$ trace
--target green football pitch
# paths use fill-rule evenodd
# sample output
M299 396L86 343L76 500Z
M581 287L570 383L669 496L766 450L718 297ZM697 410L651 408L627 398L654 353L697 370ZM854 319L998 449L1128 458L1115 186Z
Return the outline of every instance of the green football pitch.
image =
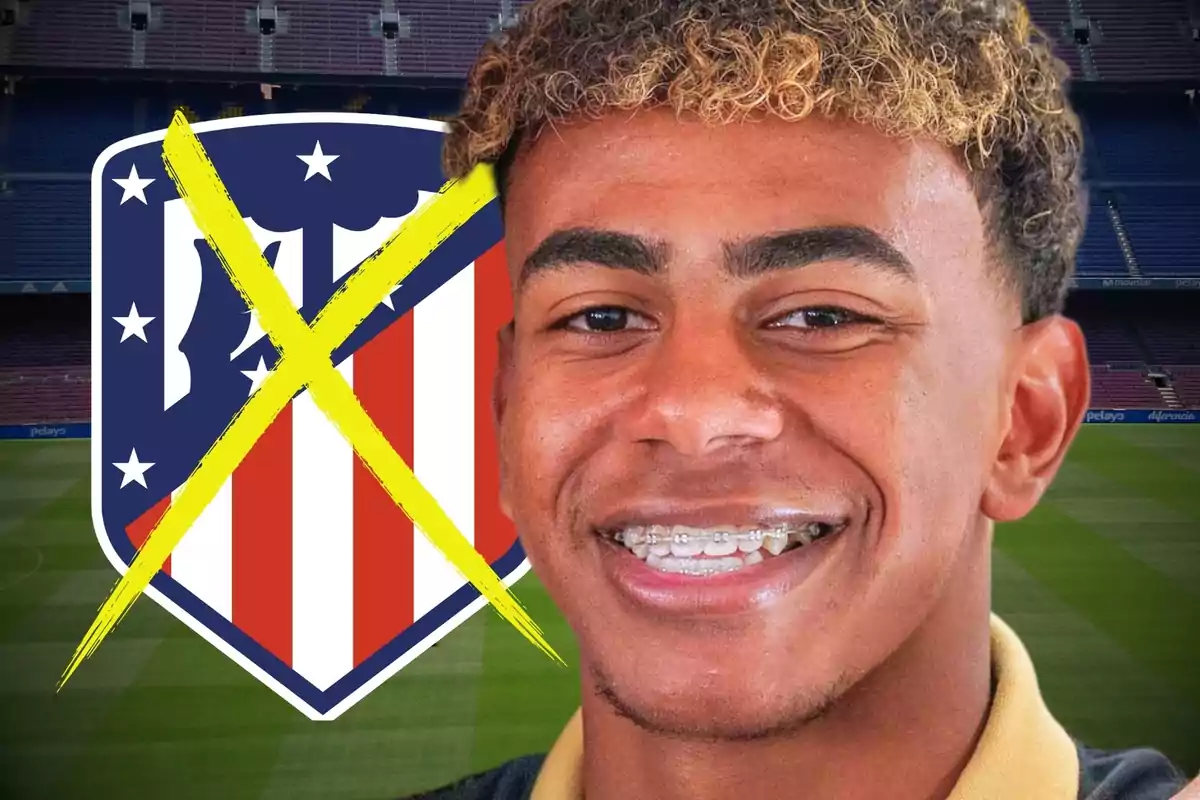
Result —
M485 610L334 722L314 724L149 600L143 598L60 694L54 684L116 577L91 531L87 441L0 444L0 798L388 798L426 789L517 755L545 750L579 700L573 670L555 666L490 610ZM998 530L994 569L994 608L1022 635L1039 669L1041 686L1051 708L1075 735L1100 748L1154 745L1192 774L1200 769L1200 426L1090 426L1083 431L1047 501L1027 520ZM567 662L576 663L573 639L534 578L526 577L516 590Z

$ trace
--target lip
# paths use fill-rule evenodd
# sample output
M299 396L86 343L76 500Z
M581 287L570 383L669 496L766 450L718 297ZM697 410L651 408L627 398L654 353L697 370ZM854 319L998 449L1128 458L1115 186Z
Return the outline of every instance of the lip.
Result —
M779 601L807 581L832 555L843 537L851 532L848 517L832 514L760 509L755 513L737 513L739 509L723 506L672 513L667 510L628 512L606 518L594 530L615 530L628 525L685 525L697 527L796 524L819 522L838 525L841 529L811 544L791 549L778 556L767 557L761 563L729 572L706 576L668 573L653 569L623 546L597 535L595 539L604 573L619 594L634 605L656 614L698 617L728 616L760 611Z

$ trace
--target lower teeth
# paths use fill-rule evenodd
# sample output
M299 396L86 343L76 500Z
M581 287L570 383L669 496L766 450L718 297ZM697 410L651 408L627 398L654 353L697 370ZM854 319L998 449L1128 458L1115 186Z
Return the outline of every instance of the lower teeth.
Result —
M717 558L696 558L667 556L661 557L651 554L645 559L645 563L652 568L663 572L703 576L708 576L736 571L763 561L763 556L759 551L743 555Z

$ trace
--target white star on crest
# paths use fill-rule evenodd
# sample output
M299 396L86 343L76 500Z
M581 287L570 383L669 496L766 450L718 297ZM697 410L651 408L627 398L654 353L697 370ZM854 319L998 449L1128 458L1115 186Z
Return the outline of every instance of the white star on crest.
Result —
M122 205L133 197L148 206L144 191L146 187L153 183L156 179L146 179L139 177L135 163L131 168L129 176L125 178L113 178L113 182L119 185L124 191L120 204Z
M273 372L265 367L265 360L261 355L255 370L242 370L241 373L252 381L249 393L251 396L257 391L265 380Z
M148 488L145 479L145 472L154 465L154 462L140 462L136 453L136 449L131 449L131 454L127 463L116 462L112 464L123 472L123 478L120 489L133 482L139 483L143 488Z
M156 317L143 317L139 315L136 307L136 303L132 303L129 315L124 317L118 316L112 318L124 327L120 342L123 342L132 336L136 336L145 342L148 342L145 332L145 327L149 322L154 320Z
M329 170L329 165L335 160L341 156L337 155L327 155L323 153L319 139L311 155L298 155L297 157L309 167L304 180L306 181L318 174L324 176L327 180L331 180L331 176Z
M387 293L381 302L381 304L393 311L395 311L392 295L403 285L398 283L394 288Z

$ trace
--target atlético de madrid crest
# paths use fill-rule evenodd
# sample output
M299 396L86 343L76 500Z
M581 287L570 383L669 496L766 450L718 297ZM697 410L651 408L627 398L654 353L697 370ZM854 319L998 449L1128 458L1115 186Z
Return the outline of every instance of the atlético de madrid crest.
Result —
M487 601L413 525L305 388L295 394L203 508L145 593L314 720L335 718L485 605ZM110 561L122 574L205 455L275 368L281 356L226 272L163 165L164 130L120 141L103 152L93 169L93 514L97 536ZM332 362L397 454L502 581L510 586L529 568L514 531L499 509L496 449L489 408L497 331L512 317L500 221L493 202L462 225L389 292L334 352ZM238 118L195 124L192 129L295 310L311 325L340 285L445 183L438 161L444 132L440 123L398 117L335 113L305 113Z

